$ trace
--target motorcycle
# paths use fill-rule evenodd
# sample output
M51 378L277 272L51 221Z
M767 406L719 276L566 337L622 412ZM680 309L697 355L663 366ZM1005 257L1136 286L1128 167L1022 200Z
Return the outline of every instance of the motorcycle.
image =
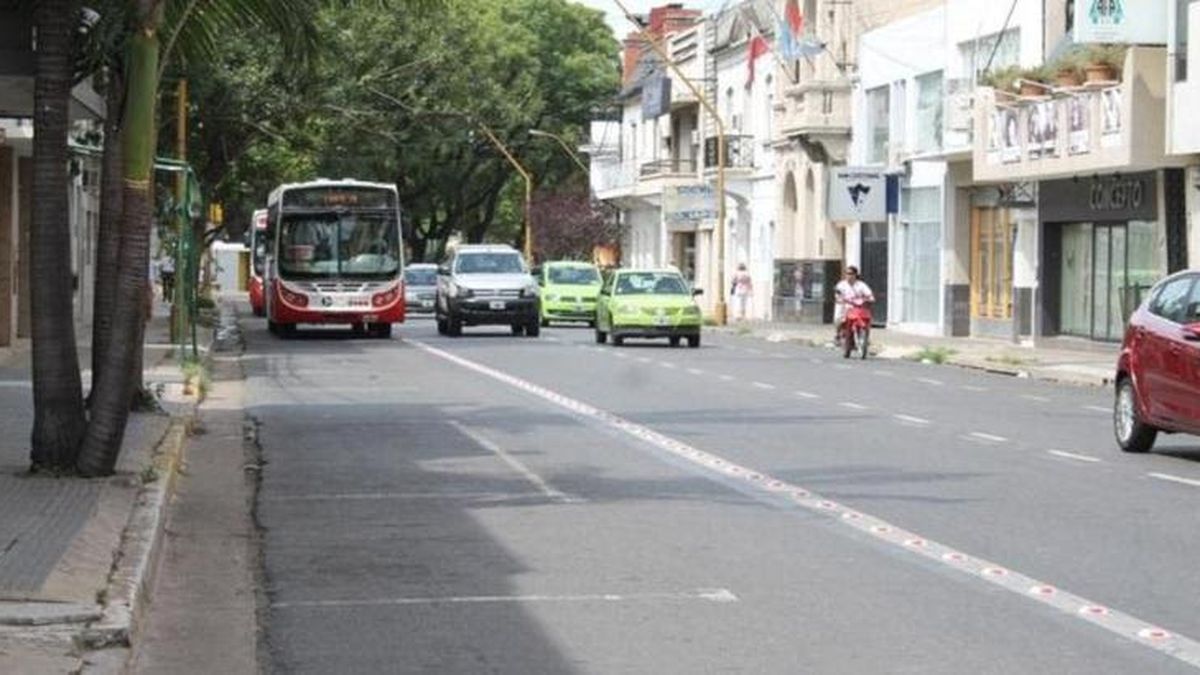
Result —
M861 359L866 359L869 354L869 339L872 316L869 303L861 302L852 303L848 308L843 323L843 336L842 345L844 358L850 358L852 353L859 352Z

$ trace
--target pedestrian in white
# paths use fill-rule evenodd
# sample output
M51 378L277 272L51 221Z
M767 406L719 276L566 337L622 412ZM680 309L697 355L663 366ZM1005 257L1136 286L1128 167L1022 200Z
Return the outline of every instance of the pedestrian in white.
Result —
M752 276L748 273L745 263L739 263L732 281L731 290L735 303L738 320L746 320L752 302L753 288Z

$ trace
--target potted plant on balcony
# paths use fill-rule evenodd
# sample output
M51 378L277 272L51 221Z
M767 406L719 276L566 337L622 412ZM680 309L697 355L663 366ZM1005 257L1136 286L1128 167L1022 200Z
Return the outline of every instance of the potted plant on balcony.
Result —
M1111 44L1096 44L1088 47L1083 53L1084 67L1087 83L1119 82L1124 66L1127 47L1123 45Z
M1004 91L1011 94L1015 88L1015 84L1021 73L1021 68L1014 66L1010 66L988 71L981 76L979 83L984 86L988 86L994 89Z
M1052 66L1054 73L1054 83L1056 87L1065 88L1078 87L1083 83L1085 73L1079 54L1075 52L1069 52L1059 59Z
M1047 84L1051 79L1051 69L1045 64L1021 70L1018 77L1019 87L1019 96L1026 97L1044 96L1049 93L1050 88Z

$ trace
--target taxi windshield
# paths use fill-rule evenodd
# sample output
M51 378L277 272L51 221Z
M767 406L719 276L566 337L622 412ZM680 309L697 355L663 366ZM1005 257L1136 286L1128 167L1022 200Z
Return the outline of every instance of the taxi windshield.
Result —
M622 274L616 282L615 295L688 295L687 283L678 274L668 273L641 272Z
M597 270L591 267L559 266L552 266L547 269L548 283L559 285L592 285L600 283L601 279Z

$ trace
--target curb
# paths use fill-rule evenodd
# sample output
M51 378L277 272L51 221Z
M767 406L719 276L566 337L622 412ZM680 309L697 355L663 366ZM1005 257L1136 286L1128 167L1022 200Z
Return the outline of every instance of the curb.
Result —
M159 445L155 465L164 477L141 491L125 529L107 589L107 601L100 620L84 629L79 636L80 645L89 651L115 647L129 647L140 630L145 607L152 587L164 530L166 510L174 491L186 439L194 417L194 412L173 420Z
M1112 376L1092 376L1080 374L1075 375L1040 372L1045 366L1026 368L1007 367L1000 365L969 360L957 360L952 357L943 363L935 365L950 366L993 374L1075 386L1102 388L1112 386ZM829 349L829 343L802 336L782 336L777 339L771 339L771 334L753 330L748 333L740 333L735 329L724 327L707 327L721 334L736 337L746 337L779 344L783 343L818 349ZM906 360L904 356L875 354L873 358L885 360ZM914 353L919 349L913 348Z

